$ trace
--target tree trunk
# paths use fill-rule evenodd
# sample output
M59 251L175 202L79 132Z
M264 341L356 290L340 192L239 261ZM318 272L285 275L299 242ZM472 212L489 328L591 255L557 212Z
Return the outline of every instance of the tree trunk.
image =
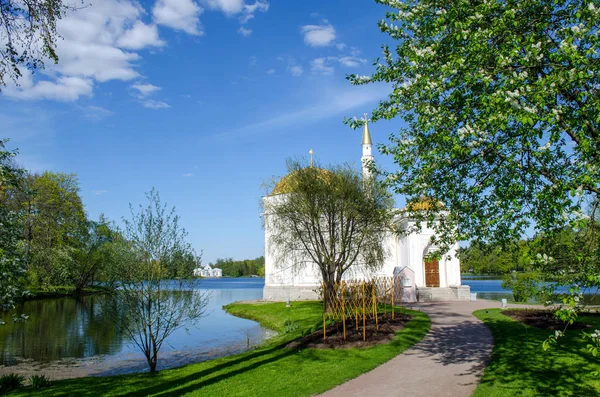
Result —
M325 281L324 280L323 297L323 309L324 313L328 313L332 310L332 306L331 304L333 297L334 299L335 293L334 282L329 279Z

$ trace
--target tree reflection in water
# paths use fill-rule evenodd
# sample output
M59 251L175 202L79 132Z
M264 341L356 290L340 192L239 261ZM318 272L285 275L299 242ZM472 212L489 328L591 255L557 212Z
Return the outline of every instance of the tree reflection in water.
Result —
M28 321L17 323L7 322L6 326L0 327L0 362L4 365L15 365L16 358L31 359L38 362L48 362L64 358L82 358L119 352L127 342L122 331L115 325L114 318L123 318L116 298L106 295L95 295L76 298L68 297L28 301L16 308L15 313L26 313L29 317Z

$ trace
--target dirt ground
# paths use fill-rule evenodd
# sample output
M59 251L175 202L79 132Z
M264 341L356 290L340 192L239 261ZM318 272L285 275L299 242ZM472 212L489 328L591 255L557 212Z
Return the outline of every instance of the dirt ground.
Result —
M406 323L412 319L412 316L396 313L394 321L389 314L384 317L380 315L377 325L374 319L366 321L366 341L363 341L363 323L362 319L358 319L358 330L356 327L356 321L354 318L346 320L346 341L343 337L343 326L342 322L337 324L328 326L326 330L326 339L324 339L323 328L311 334L305 336L288 344L288 348L316 348L320 349L345 348L365 347L387 342L393 339L398 331L404 328Z
M562 330L566 327L566 323L554 317L554 310L532 309L510 309L502 311L502 313L524 324L538 328L550 330ZM576 322L573 324L568 326L569 329L584 329L589 327L588 325L580 322ZM585 315L600 315L597 313L593 313Z

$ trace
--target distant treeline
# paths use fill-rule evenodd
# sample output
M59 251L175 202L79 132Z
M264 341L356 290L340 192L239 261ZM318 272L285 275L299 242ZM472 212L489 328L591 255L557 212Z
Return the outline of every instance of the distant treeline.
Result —
M218 258L215 263L211 263L210 265L215 268L220 268L223 272L223 276L230 277L239 277L255 275L262 277L264 277L265 269L265 262L264 255L255 259L250 259L235 261L231 258Z
M461 270L463 273L486 274L506 274L515 271L522 271L527 269L530 262L530 249L529 242L522 240L504 247L499 245L479 244L472 243L469 247L461 248L459 256L461 265Z

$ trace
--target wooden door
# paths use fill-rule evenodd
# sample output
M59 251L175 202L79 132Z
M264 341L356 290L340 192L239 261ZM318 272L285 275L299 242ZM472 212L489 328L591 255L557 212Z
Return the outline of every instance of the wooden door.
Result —
M439 266L439 261L435 259L425 259L425 279L426 287L440 287Z

